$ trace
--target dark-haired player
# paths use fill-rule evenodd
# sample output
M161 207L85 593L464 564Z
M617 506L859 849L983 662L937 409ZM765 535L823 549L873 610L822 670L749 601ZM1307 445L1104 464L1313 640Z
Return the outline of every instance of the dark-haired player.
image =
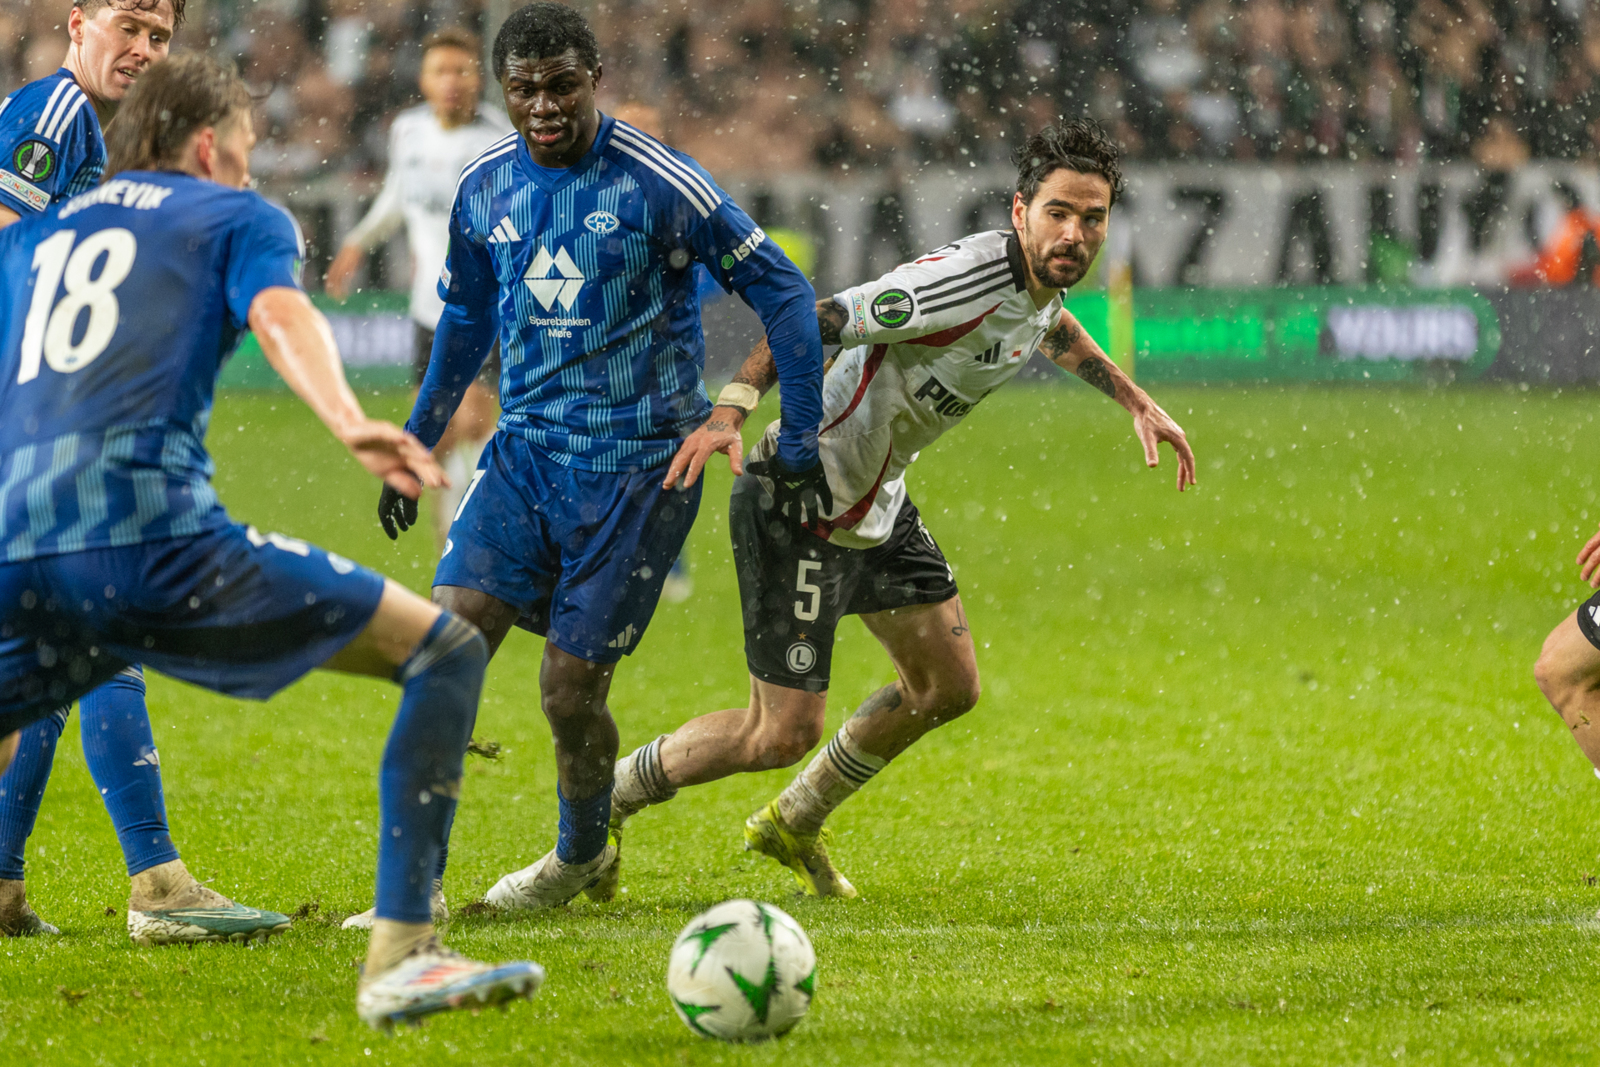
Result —
M0 105L0 227L37 214L99 182L106 160L102 126L111 119L129 89L150 64L163 60L184 14L184 0L80 0L69 13L67 54L60 71L18 89ZM80 700L80 722L85 760L116 829L131 883L127 920L130 936L141 944L264 937L288 926L287 916L238 905L197 882L185 868L169 832L157 752L145 705L145 683L138 665L132 666ZM15 765L0 778L0 935L56 934L58 929L37 917L26 899L24 849L35 824L69 708L64 705L22 733Z
M298 286L302 249L292 220L247 188L253 135L248 88L234 73L204 55L190 53L143 73L111 134L108 169L116 177L0 234L0 603L7 605L0 637L0 737L25 726L138 662L215 691L262 700L316 667L392 679L404 688L381 766L377 915L356 1007L375 1027L434 1011L527 994L543 977L535 963L485 966L442 948L430 919L429 890L457 793L488 652L476 629L383 577L302 541L234 524L217 500L204 443L217 375L247 328L255 332L270 363L367 470L410 496L445 479L420 442L393 425L366 418L347 383L327 324Z
M489 902L509 909L560 905L585 889L597 892L616 851L606 840L618 735L606 701L615 663L637 648L698 509L700 487L675 487L662 473L684 439L712 411L701 376L705 356L694 265L703 263L723 288L738 291L765 323L785 416L767 459L781 483L776 510L797 516L830 500L815 449L821 406L822 353L810 284L776 246L691 158L596 110L593 96L602 74L594 32L579 13L559 3L540 2L511 14L496 38L492 59L516 133L493 146L462 173L450 222L450 250L439 291L445 302L427 375L407 426L426 444L435 443L498 333L502 356L502 416L454 520L434 580L434 601L481 627L493 651L516 623L547 637L540 671L541 702L556 742L560 820L556 849L523 870L506 875L487 893ZM379 516L389 523L404 504L385 489Z
M747 821L746 844L790 867L808 894L850 897L856 891L828 860L823 822L836 807L924 734L973 708L980 693L973 641L951 570L906 492L904 473L909 462L1013 376L1037 349L1129 409L1149 466L1158 464L1158 443L1168 442L1178 454L1177 489L1195 483L1194 457L1181 428L1119 370L1061 305L1060 294L1083 277L1099 249L1122 183L1116 147L1092 122L1070 122L1035 133L1021 149L1011 229L974 234L815 305L824 343L845 344L826 376L820 450L837 502L822 520L800 530L763 521L758 502L768 486L752 469L741 473L730 501L730 528L741 591L751 683L750 705L697 718L618 761L612 823L619 841L622 819L690 784L797 763L821 738L835 627L842 616L855 613L886 648L899 679L873 694L786 790ZM738 474L739 427L748 411L721 407L678 453L667 476L694 478L712 453L725 451ZM770 355L759 346L734 378L751 389L751 402L773 384ZM771 424L750 455L765 460L782 424Z

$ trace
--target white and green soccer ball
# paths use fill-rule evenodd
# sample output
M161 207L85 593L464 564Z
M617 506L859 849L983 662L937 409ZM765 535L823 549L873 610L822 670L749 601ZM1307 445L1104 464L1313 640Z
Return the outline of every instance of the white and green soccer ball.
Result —
M785 1034L805 1015L812 1001L815 983L815 952L805 932L794 919L773 905L746 900L729 900L710 909L689 923L676 939L668 964L667 989L678 1016L697 1034L729 1041L760 1041Z

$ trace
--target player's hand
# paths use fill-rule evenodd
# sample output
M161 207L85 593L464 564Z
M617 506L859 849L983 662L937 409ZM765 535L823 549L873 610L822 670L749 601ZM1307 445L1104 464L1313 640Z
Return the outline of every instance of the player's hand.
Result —
M709 419L687 438L674 457L665 476L663 487L671 490L681 476L684 489L693 486L711 456L719 452L728 455L732 472L736 477L743 474L741 427L745 416L741 409L724 406L714 407Z
M402 494L390 485L386 484L381 489L378 505L378 516L384 531L391 541L398 540L399 533L406 531L418 521L418 506L416 501Z
M834 506L833 496L820 458L812 467L799 472L789 470L775 457L771 460L751 462L745 466L750 473L771 479L773 483L773 508L792 522L803 525L821 520Z
M1148 401L1133 414L1135 431L1144 449L1147 466L1153 469L1159 465L1158 445L1164 441L1173 447L1178 459L1177 487L1180 492L1196 484L1196 459L1182 429L1155 401Z
M324 283L326 294L341 302L349 297L351 290L351 283L365 256L363 251L356 245L342 247L331 262Z
M1593 588L1600 588L1600 532L1596 532L1589 540L1578 554L1577 561L1580 567L1580 575L1582 580Z
M403 496L415 500L425 488L440 488L449 485L448 479L427 448L417 438L400 427L382 420L363 419L339 434L340 439L363 466Z

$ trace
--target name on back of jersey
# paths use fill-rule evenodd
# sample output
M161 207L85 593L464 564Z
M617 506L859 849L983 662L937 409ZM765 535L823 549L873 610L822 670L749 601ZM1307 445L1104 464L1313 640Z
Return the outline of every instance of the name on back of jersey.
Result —
M105 204L117 205L143 210L156 210L174 190L167 187L150 183L119 179L115 179L97 188L72 198L60 211L59 217L64 219L88 207Z

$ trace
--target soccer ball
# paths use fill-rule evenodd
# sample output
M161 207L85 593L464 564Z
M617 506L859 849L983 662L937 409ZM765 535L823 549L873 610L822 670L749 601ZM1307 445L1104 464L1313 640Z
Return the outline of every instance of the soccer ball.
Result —
M670 957L667 976L668 994L679 1016L696 1033L729 1041L760 1041L787 1033L804 1015L810 1006L815 987L815 953L805 931L788 915L773 905L746 900L729 900L710 909L691 921L677 938Z

